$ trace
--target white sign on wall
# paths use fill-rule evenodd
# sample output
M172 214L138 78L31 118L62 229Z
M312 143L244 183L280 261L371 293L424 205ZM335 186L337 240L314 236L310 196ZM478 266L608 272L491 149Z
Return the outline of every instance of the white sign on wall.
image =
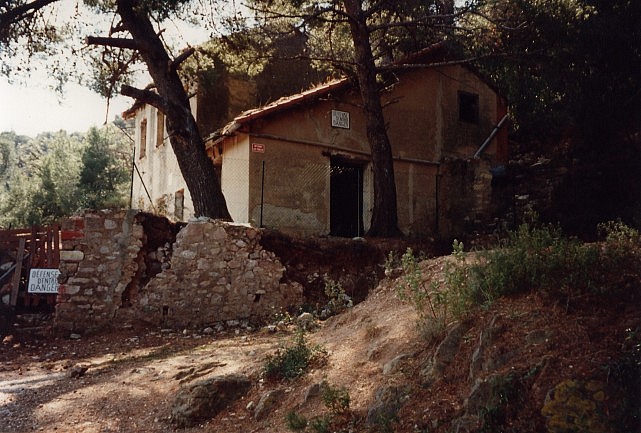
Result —
M351 113L337 110L331 110L331 123L332 127L348 129L350 128L350 114Z
M57 269L39 269L35 268L30 270L30 274L28 288L28 293L58 293L58 289L59 285L58 281L58 277L61 272Z

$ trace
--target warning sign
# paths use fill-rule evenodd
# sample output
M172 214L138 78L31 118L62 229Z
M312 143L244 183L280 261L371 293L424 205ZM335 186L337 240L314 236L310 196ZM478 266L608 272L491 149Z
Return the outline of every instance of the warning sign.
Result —
M37 269L35 268L30 270L30 274L28 288L28 293L58 293L58 289L59 285L58 281L58 277L61 272L57 269Z
M264 144L256 143L252 143L251 148L252 146L252 152L259 153L264 153L265 151L265 146Z

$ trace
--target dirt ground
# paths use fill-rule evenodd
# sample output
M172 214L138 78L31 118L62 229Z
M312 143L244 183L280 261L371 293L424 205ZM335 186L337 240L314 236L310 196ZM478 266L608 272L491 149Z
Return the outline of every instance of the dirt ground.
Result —
M266 357L291 340L295 326L290 326L274 333L266 329L228 331L214 335L165 332L158 330L133 330L77 339L37 339L20 341L7 337L0 348L0 431L8 433L33 431L60 432L164 432L173 429L169 417L171 404L183 377L189 374L202 377L237 372L252 376L253 386L249 395L228 413L200 426L182 430L186 432L213 432L288 431L283 425L283 409L277 408L270 419L258 424L246 408L248 401L256 402L266 387L261 380L260 375ZM393 299L389 287L374 292L367 301L356 306L345 313L322 322L319 329L310 334L310 344L319 344L329 352L328 364L292 384L286 383L286 397L281 407L295 406L302 401L304 390L310 385L324 380L337 385L349 385L353 410L364 410L380 378L382 365L406 349L416 337L415 314L411 307ZM81 366L88 368L80 377L73 377Z
M0 347L0 431L4 433L43 432L164 432L176 430L171 421L172 402L183 381L235 372L250 376L252 388L245 397L212 419L194 427L182 429L185 433L226 432L288 432L285 416L292 409L310 418L328 412L319 399L304 402L304 395L311 386L324 380L335 386L346 386L350 397L350 421L343 424L343 431L382 431L365 429L364 419L379 387L385 385L405 386L410 390L392 430L398 432L445 432L454 418L460 415L471 386L468 376L471 356L482 332L493 322L498 330L492 348L510 358L501 371L533 371L524 392L525 400L510 414L509 431L545 431L545 419L541 414L541 408L550 389L565 378L585 379L603 376L603 366L611 365L620 355L632 330L641 331L641 302L630 303L629 299L614 299L605 303L576 303L572 307L532 294L502 299L490 308L479 310L470 320L459 350L444 378L427 389L417 384L421 368L434 352L435 344L425 340L417 328L415 309L397 298L395 282L385 279L360 303L341 314L319 323L319 328L308 335L310 342L321 346L328 351L327 364L317 367L293 382L272 383L262 380L261 372L267 356L290 342L294 331L293 324L271 333L267 328L227 330L217 333L172 332L158 329L136 329L94 336L84 336L77 340L48 338L32 339L5 338ZM248 404L255 404L265 391L277 387L284 389L285 393L265 419L255 420ZM425 279L441 278L445 257L422 263ZM383 367L399 355L407 355L407 363L391 374L383 374ZM546 337L533 345L526 342L540 334Z

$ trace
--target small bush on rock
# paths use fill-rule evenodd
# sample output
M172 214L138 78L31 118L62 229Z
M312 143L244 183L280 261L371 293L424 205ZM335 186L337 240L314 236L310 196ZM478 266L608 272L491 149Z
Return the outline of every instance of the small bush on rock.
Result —
M307 431L307 426L312 432L323 433L332 431L336 432L353 431L352 429L343 429L347 424L354 425L354 419L350 420L351 413L349 409L350 401L349 393L345 387L336 387L324 381L321 385L321 397L325 406L330 412L329 414L324 414L313 417L309 420L302 415L294 411L289 412L286 416L286 422L289 429L293 431Z

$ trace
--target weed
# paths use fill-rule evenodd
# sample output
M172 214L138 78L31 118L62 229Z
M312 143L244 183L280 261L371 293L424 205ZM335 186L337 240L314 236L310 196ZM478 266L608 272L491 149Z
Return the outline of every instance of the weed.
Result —
M287 413L286 418L287 425L290 430L295 431L304 431L309 423L309 421L303 416L292 410Z
M323 385L321 391L321 396L325 405L333 415L344 415L349 411L350 399L349 393L345 387L335 387L323 381Z
M327 353L324 349L319 346L310 346L305 338L304 333L301 331L295 335L292 345L277 351L275 355L268 357L264 367L265 376L269 379L285 379L292 380L304 374L313 363L319 363L326 359Z
M331 413L315 417L308 421L305 417L293 411L289 412L286 417L287 424L290 430L299 431L304 431L308 426L313 431L319 433L334 431L344 431L335 429L339 426L344 426L349 419L350 410L349 412L350 397L346 388L333 386L325 381L321 384L321 395L324 405Z
M631 287L638 287L638 278L641 273L641 237L638 231L618 222L609 222L598 226L607 240L602 244L582 244L577 239L564 236L559 227L554 225L538 224L534 215L530 220L508 234L495 249L477 253L478 260L468 263L463 250L463 244L455 240L453 244L452 260L445 263L443 281L433 281L426 287L416 258L409 248L400 259L403 275L397 288L398 297L413 304L419 315L419 325L427 338L439 337L449 321L464 316L476 305L488 305L501 296L527 292L535 290L570 301L584 295L609 293ZM394 266L396 258L390 253L386 266Z
M353 301L345 292L342 286L334 280L329 279L325 281L325 295L329 298L328 302L321 312L320 314L323 319L340 313L353 306Z
M310 426L313 431L317 433L329 433L331 424L331 419L327 416L320 416L322 417L317 417L311 420Z
M594 244L582 244L578 240L564 236L558 227L551 225L536 225L532 223L524 223L515 231L510 233L497 249L481 252L479 261L467 268L467 288L462 292L468 301L487 305L500 296L537 290L556 296L560 295L568 301L580 295L604 293L612 290L621 285L622 279L628 276L628 272L638 276L637 264L639 256L635 232L616 223L607 224L602 227L609 233L604 247Z
M389 251L384 262L383 267L386 274L390 272L394 269L398 267L400 263L398 256L394 251Z
M400 299L411 302L418 312L420 321L425 321L428 317L434 319L440 318L441 312L438 308L436 302L441 301L437 294L429 291L423 281L418 259L413 253L412 249L408 248L401 258L401 264L403 272L401 283L397 288L397 293Z
M400 299L408 301L416 308L419 316L418 325L424 337L430 341L441 336L450 321L463 315L469 310L469 297L465 295L468 290L468 279L469 269L465 261L464 245L456 239L453 244L453 262L446 262L444 269L444 281L433 280L428 285L423 279L418 260L414 255L411 249L407 249L406 253L400 258L403 271L401 283L397 288L397 292Z

